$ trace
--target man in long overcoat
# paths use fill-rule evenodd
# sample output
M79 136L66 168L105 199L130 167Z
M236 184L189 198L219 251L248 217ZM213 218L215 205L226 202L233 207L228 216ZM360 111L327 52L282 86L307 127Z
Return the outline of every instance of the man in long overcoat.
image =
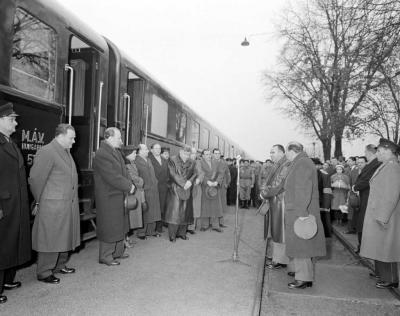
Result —
M400 147L391 141L381 138L378 147L377 159L383 163L375 172L370 180L370 190L367 208L364 221L361 247L360 252L361 256L375 260L375 266L376 274L380 279L376 284L376 288L397 288L399 281L397 264L400 260L400 168L397 158L397 152L399 152Z
M161 221L157 221L156 226L156 230L159 234L163 232L162 228L164 219L165 219L165 215L167 204L168 184L169 180L169 176L168 161L161 156L161 148L160 144L156 143L151 146L151 151L149 154L149 158L152 164L158 184L157 185L159 194L159 198L161 215Z
M365 151L365 156L368 162L362 169L352 189L354 191L358 191L359 193L360 201L359 212L356 225L356 230L358 235L359 247L358 252L361 246L362 235L364 220L368 202L370 187L370 180L372 176L376 170L382 163L378 160L376 156L376 146L371 144L366 146Z
M289 170L290 163L285 155L285 148L281 145L277 144L272 147L270 154L276 168L268 184L262 188L260 193L263 198L268 200L270 207L270 212L265 216L269 216L269 222L272 241L272 262L266 265L267 268L272 269L278 269L284 267L289 263L289 259L286 254L284 239L284 208L283 204L284 192L284 183Z
M284 185L285 195L284 199L285 207L285 233L286 255L291 258L293 265L288 268L294 272L295 281L288 284L289 288L304 288L312 286L314 278L314 268L312 258L326 255L326 249L324 231L320 217L318 184L317 171L312 161L303 150L303 146L297 142L292 142L287 145L286 156L292 163ZM303 239L296 235L294 231L294 222L299 218L301 220L310 215L315 216L317 227L317 232L315 236L310 239Z
M142 239L146 239L146 236L152 236L159 237L162 235L155 231L156 226L156 222L161 220L161 212L159 198L158 185L157 180L153 166L151 162L148 157L149 150L145 144L140 144L138 148L138 154L136 157L135 162L140 176L144 182L144 189L146 202L148 205L148 210L143 213L143 219L144 227L138 230L138 238Z
M222 209L222 214L224 214L227 210L227 189L231 181L231 178L229 168L227 164L224 159L221 159L221 153L219 149L215 148L214 150L213 148L213 157L218 164L218 171L221 175L222 173L222 183L221 187L219 191L219 196L220 202ZM223 216L219 218L219 227L228 227L224 225L224 220Z
M179 150L179 155L171 157L168 163L170 178L170 187L168 193L167 212L166 210L165 220L168 224L169 238L171 242L175 241L177 237L187 241L188 238L186 234L189 216L186 213L192 211L191 216L193 220L193 209L191 197L192 191L191 189L195 182L200 180L195 180L196 176L195 167L195 162L189 158L191 150L190 146Z
M125 249L124 244L125 235L129 230L129 215L125 212L124 205L124 199L127 194L134 193L135 188L129 176L124 159L119 149L122 145L121 134L119 130L115 127L111 127L106 129L104 136L105 140L101 142L100 147L97 151L93 160L96 208L97 236L99 243L99 263L111 266L115 266L120 264L118 258L123 259L128 257L128 254L124 253Z
M249 160L245 159L243 161L243 165L240 167L239 172L240 193L239 195L241 207L245 208L249 208L250 204L251 193L251 189L253 188L255 180L255 176L253 170L249 165Z
M31 246L28 199L26 177L24 163L22 155L19 149L10 137L15 131L17 124L16 118L17 114L14 112L12 103L4 101L0 101L0 304L7 302L7 297L2 294L4 289L13 289L21 286L21 282L14 282L17 267L30 260L31 250Z
M237 173L238 175L237 167L234 163L234 159L229 158L225 160L227 161L231 180L229 186L227 190L227 205L234 205L236 204L237 192Z
M51 142L40 149L36 154L33 165L30 171L29 183L36 205L34 212L35 218L32 230L32 248L38 252L37 275L38 280L48 283L58 284L61 280L52 274L59 272L63 274L75 273L75 269L65 267L69 257L69 251L73 250L80 245L80 222L78 193L78 178L75 163L70 153L70 149L75 141L75 129L69 124L59 124L56 129L55 137Z
M219 232L223 232L219 225L219 219L222 215L222 210L218 193L222 184L223 175L218 172L218 164L215 160L211 158L211 152L208 148L202 151L202 158L200 164L202 171L203 176L202 185L201 212L202 223L201 226L201 231L206 231L209 227L211 222L212 230Z

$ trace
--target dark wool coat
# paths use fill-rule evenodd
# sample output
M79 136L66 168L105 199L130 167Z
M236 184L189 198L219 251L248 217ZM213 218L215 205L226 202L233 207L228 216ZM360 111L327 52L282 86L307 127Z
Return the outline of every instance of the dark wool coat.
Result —
M123 240L129 228L129 220L128 215L124 209L124 196L130 192L132 184L124 160L120 151L112 147L104 140L95 155L93 162L95 189L97 234L97 238L101 241L110 243Z
M144 224L149 224L161 220L161 212L160 207L158 187L157 180L152 163L149 159L146 160L137 154L135 162L140 176L144 182L144 189L146 202L148 203L148 210L143 213L143 220Z
M283 187L285 182L286 177L288 174L290 163L285 156L277 162L278 167L271 181L269 186L261 191L261 195L262 195L264 199L268 199L270 204L269 221L270 225L270 230L273 241L279 243L283 243L284 226L283 217L283 211L284 213L283 204L284 191Z
M26 176L23 158L20 151L14 143L9 143L6 139L4 135L0 133L0 208L3 212L3 217L0 221L0 271L23 264L30 260L31 250L31 245L30 224Z
M165 222L173 224L187 224L193 221L193 210L191 193L195 178L196 178L195 165L195 161L188 159L185 163L179 156L175 156L170 159L168 164L171 184L168 192L167 209L165 217ZM186 190L185 195L180 193L184 191L183 188L187 181L192 182L192 187Z
M285 192L284 200L285 206L285 233L286 255L295 258L307 258L326 255L326 247L323 226L320 218L318 186L317 171L313 162L305 153L299 153L293 161L285 182L284 188ZM299 238L294 232L294 223L297 218L307 216L310 214L314 215L317 222L317 234L312 238L308 240Z
M367 207L370 188L370 180L376 169L382 164L375 158L366 165L361 171L355 183L354 187L354 191L359 191L360 199L360 204L358 217L356 227L357 232L363 232L363 227L365 214Z
M213 159L211 159L211 168L204 158L202 158L200 163L203 175L202 188L201 213L201 217L219 217L223 216L218 194L216 197L210 198L206 193L207 187L208 189L207 181L217 181L218 183L217 190L220 190L223 180L223 175L218 172L218 163Z
M234 165L230 165L229 168L230 175L231 179L230 184L227 190L227 194L228 204L231 205L236 203L237 189L237 176L238 172L237 171L237 167Z
M33 195L35 199L39 204L39 210L35 218L32 230L32 248L39 252L63 252L72 250L80 245L80 221L78 193L78 178L75 164L69 150L64 149L54 138L49 144L41 148L36 154L33 165L30 171L29 184Z
M218 162L218 172L223 175L222 183L221 187L219 191L219 196L222 209L222 211L224 214L227 210L227 189L231 181L231 177L228 165L227 164L222 158Z
M360 253L360 256L384 262L400 262L400 170L400 166L396 158L392 159L384 163L379 167L371 178L370 183L370 191L364 223ZM377 221L384 223L386 227L382 227Z
M161 156L161 165L151 152L149 153L149 157L151 161L158 183L158 187L159 197L161 216L162 220L164 220L167 203L167 199L169 176L168 161Z

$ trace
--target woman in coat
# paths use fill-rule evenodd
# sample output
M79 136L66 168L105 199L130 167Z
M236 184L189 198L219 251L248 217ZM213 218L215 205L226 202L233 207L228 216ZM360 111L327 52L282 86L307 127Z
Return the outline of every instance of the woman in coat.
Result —
M370 181L370 190L367 208L364 221L360 254L361 256L375 260L375 266L376 274L380 279L376 284L376 288L397 288L399 280L397 263L400 259L400 166L398 162L396 152L399 152L399 146L385 139L381 139L378 148L378 160L383 163L375 172Z
M333 219L338 221L339 224L341 224L344 217L339 207L347 204L347 198L350 187L350 179L348 175L344 174L344 166L339 164L335 166L336 172L331 177L332 198L331 207L331 214L334 218Z

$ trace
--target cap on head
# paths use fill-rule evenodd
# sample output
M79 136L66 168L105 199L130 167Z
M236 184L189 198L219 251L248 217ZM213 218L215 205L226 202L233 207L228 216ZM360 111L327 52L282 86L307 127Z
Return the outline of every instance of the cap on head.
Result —
M10 102L1 100L0 103L0 117L15 116L13 117L18 116L18 114L14 112L13 108L13 104Z
M394 153L399 153L400 151L400 146L389 140L384 138L380 138L378 148L381 147L388 149L389 149Z

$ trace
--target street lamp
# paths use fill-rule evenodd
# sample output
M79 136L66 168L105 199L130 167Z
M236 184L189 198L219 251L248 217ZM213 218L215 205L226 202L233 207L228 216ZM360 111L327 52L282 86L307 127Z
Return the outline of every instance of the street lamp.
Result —
M247 38L251 39L250 38L252 37L259 36L271 35L273 33L264 32L262 33L255 33L247 35L241 43L242 44L240 45L245 47L250 45L250 43L248 39Z

